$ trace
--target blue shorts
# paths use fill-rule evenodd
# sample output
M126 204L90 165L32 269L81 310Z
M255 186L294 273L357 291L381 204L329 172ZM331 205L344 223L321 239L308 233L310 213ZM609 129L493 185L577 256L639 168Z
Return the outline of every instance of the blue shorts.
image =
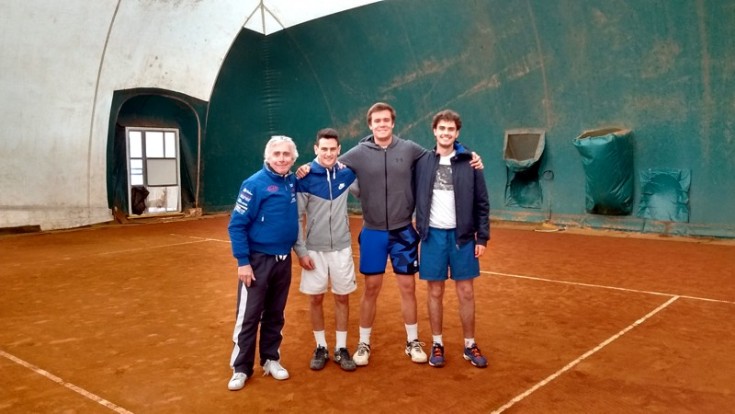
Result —
M422 266L419 279L430 281L442 281L448 279L449 269L453 280L468 280L479 276L479 261L475 256L475 242L469 242L461 246L457 246L455 236L455 229L443 229L429 228L427 239L421 241L421 260Z
M388 257L390 257L394 273L404 275L414 275L419 269L418 256L419 237L412 224L402 228L393 230L375 230L363 228L358 238L360 249L360 272L365 275L376 275L385 273Z

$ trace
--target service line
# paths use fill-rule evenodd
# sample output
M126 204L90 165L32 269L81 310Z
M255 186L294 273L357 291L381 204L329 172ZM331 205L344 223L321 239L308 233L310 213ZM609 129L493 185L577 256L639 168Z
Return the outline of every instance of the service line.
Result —
M12 361L41 375L87 398L120 414L134 414L127 410L76 385L66 381L30 363L1 350L0 351L0 355Z

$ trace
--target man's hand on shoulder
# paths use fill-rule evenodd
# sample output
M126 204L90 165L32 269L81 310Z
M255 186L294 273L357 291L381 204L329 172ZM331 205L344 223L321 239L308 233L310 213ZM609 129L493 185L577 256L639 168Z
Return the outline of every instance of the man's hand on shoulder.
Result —
M472 158L470 162L470 165L474 168L479 170L483 170L484 168L481 157L475 152L473 150L472 154Z
M305 164L303 165L302 165L297 169L295 174L298 179L301 179L310 173L310 164Z

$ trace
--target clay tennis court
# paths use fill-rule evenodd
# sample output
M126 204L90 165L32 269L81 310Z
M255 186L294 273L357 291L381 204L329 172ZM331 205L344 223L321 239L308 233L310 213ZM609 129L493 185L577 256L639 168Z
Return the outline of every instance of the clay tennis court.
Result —
M226 231L228 215L186 220L137 221L126 225L104 225L76 230L0 236L0 325L0 413L228 413L232 412L511 413L731 413L735 404L735 242L676 238L575 230L551 233L534 232L532 226L493 225L488 252L481 262L482 275L476 282L478 344L489 359L489 369L477 369L461 358L462 339L453 286L449 283L445 300L445 342L448 365L440 369L411 363L403 352L405 338L395 281L387 274L379 301L370 365L349 374L331 361L323 371L312 372L307 367L314 346L306 298L298 292L299 271L296 260L282 347L282 360L292 377L283 383L261 375L260 367L240 392L227 391L236 288L236 270ZM420 335L423 341L430 342L425 285L418 285ZM355 350L359 301L363 285L359 275L359 290L351 298L349 348ZM332 299L325 299L329 345L334 346ZM353 234L357 234L361 220L353 218Z

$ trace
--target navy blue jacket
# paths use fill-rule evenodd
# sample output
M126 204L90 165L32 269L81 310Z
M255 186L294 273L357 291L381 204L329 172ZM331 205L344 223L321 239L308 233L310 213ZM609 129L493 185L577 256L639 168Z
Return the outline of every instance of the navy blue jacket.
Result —
M296 179L293 173L282 175L276 173L264 164L263 168L254 174L243 182L228 226L228 230L231 241L233 255L237 260L239 267L250 263L249 257L252 251L272 255L284 255L288 254L296 241L298 233L298 212L296 194Z
M456 241L460 246L474 240L479 244L486 246L490 237L489 214L490 206L483 171L474 169L469 163L472 158L471 151L455 140L454 146L456 153L451 159L453 188L455 197L456 225ZM423 241L428 235L433 189L440 158L435 149L418 160L415 170L416 213L416 224L417 230Z

